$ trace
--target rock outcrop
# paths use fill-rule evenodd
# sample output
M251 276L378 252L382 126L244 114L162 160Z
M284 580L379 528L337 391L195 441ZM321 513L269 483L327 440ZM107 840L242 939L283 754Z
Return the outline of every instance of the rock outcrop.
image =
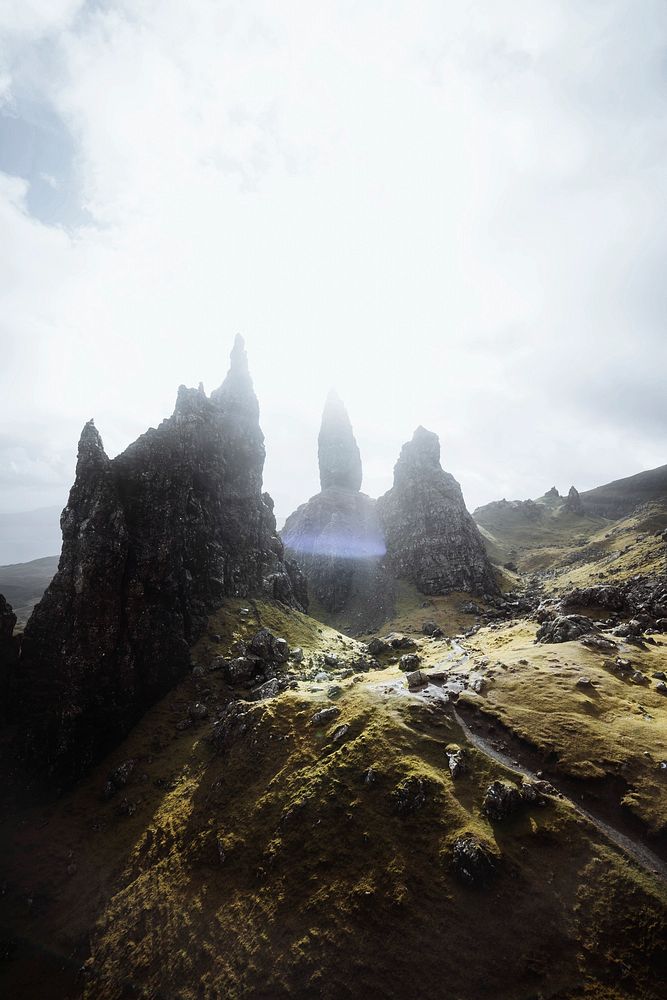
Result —
M231 355L231 368L222 386L207 397L203 389L179 388L175 412L156 429L150 429L114 460L108 458L92 420L85 425L79 444L76 478L61 520L63 543L58 572L28 622L22 644L18 711L23 720L26 758L64 783L76 777L128 731L139 715L190 668L189 647L201 633L209 615L227 596L266 595L298 607L304 605L304 585L297 568L285 562L269 496L261 492L265 450L243 342L238 337Z
M11 606L2 594L0 594L0 718L4 718L8 715L7 710L11 703L11 694L14 669L18 656L18 639L13 636L14 628L18 619Z
M404 445L394 470L394 485L378 502L378 510L384 531L388 563L394 575L408 579L424 594L440 594L455 590L466 591L479 594L494 594L498 592L496 580L478 529L466 508L460 487L452 475L444 471L440 464L440 443L436 434L419 426L410 442Z
M321 492L302 505L287 520L281 535L288 555L296 561L307 579L310 597L330 614L345 612L346 625L358 632L376 626L389 617L393 609L393 583L384 566L385 547L382 529L377 516L376 502L361 492L362 471L360 454L346 410L336 394L331 392L325 404L318 444Z
M585 513L584 507L579 493L575 487L571 486L562 508L563 511L569 513L579 515L584 515Z

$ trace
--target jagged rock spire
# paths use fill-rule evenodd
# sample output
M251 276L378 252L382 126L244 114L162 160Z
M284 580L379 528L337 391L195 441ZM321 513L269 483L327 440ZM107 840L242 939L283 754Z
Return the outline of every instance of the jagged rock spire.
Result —
M78 444L77 465L77 475L81 467L101 467L106 468L108 461L100 434L94 424L94 420L90 419L83 427Z
M346 409L337 393L332 389L326 399L318 441L318 454L321 489L325 490L332 487L359 492L362 480L362 464L359 450Z
M235 417L243 417L253 421L259 421L259 406L250 374L244 338L237 334L230 356L230 367L227 375L220 387L211 393L211 400L222 409L228 411L233 411Z
M421 471L434 470L441 471L440 460L440 444L438 436L420 425L415 431L411 440L403 445L397 462L394 469L394 485L399 484L403 479L412 478Z

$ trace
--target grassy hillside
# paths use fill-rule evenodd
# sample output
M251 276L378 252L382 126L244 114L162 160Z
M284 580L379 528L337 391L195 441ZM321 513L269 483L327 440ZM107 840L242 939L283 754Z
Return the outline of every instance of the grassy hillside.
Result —
M253 602L244 616L239 602L230 602L214 618L193 656L202 667L151 710L124 743L66 798L51 806L30 809L3 825L2 856L7 865L5 891L0 900L0 923L4 928L4 994L16 998L82 996L94 1000L145 998L409 997L592 1000L658 1000L663 987L667 902L664 885L611 844L564 799L552 797L504 821L491 821L481 808L485 790L493 779L518 776L470 744L434 685L411 693L393 655L384 658L382 670L355 671L359 644L312 619L271 603ZM222 750L210 743L212 724L232 697L220 673L204 669L229 643L252 632L262 622L305 651L293 688L265 702L238 701L244 722ZM425 607L407 590L400 602L399 621L411 628L425 667L441 664L462 677L477 669L447 642L417 635L422 614L451 627L459 613L448 598ZM542 690L558 676L548 662L523 668L514 653L506 667L516 686L504 690L504 670L487 665L490 712L530 703L545 718ZM465 884L454 865L455 844L461 837L478 842L491 860L492 876L478 885ZM135 762L127 785L109 800L102 796L108 774L128 759ZM457 747L465 749L466 772L454 782L447 757ZM505 660L501 629L475 636L475 658L492 636ZM208 718L182 727L193 702L207 705ZM340 711L327 725L313 725L313 715L326 706ZM664 727L667 704L650 701L649 709ZM323 654L334 652L340 662L322 677ZM593 718L565 698L566 712ZM651 753L660 753L659 736L651 730ZM557 736L556 719L544 742ZM558 679L552 697L561 697Z

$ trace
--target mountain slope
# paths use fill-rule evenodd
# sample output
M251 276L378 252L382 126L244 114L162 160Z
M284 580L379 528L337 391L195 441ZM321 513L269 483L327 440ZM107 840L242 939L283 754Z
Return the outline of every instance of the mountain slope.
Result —
M482 809L486 790L494 780L520 781L516 774L472 745L436 685L411 693L391 656L380 671L354 672L359 645L301 614L268 602L251 602L251 622L239 601L230 601L212 620L194 655L202 667L150 710L124 743L61 802L4 820L2 857L12 863L0 905L0 924L14 928L6 941L3 986L7 996L115 1000L128 996L198 998L402 998L416 996L529 1000L539 995L562 999L659 1000L663 984L667 897L659 881L601 836L567 801L551 795L504 819L491 819ZM225 739L213 739L213 719L225 716L231 694L220 672L206 673L216 653L261 624L269 625L305 653L294 688L262 702L235 701L243 726L227 726ZM443 640L416 640L425 663L448 659L452 651ZM111 798L101 797L109 774L132 760L126 784ZM178 725L194 701L208 705L209 717L182 728ZM462 747L465 770L454 780L449 759ZM312 718L323 708L339 709L336 718L316 726ZM323 654L335 653L339 665L323 667ZM450 663L463 677L472 667Z
M12 606L20 624L27 620L35 604L39 601L57 570L59 556L49 556L27 562L0 566L0 591Z
M581 497L585 510L591 514L614 519L629 513L639 504L657 500L667 500L667 464L663 466L612 482L582 493Z

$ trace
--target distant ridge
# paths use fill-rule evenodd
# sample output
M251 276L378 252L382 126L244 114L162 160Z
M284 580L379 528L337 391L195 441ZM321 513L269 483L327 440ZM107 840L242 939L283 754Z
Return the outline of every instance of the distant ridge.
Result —
M64 502L61 506L45 507L27 511L0 513L0 565L24 563L47 556L59 554L61 547L60 515Z
M616 519L627 515L639 504L667 498L667 464L595 488L591 490L581 493L581 499L586 512L612 519Z

